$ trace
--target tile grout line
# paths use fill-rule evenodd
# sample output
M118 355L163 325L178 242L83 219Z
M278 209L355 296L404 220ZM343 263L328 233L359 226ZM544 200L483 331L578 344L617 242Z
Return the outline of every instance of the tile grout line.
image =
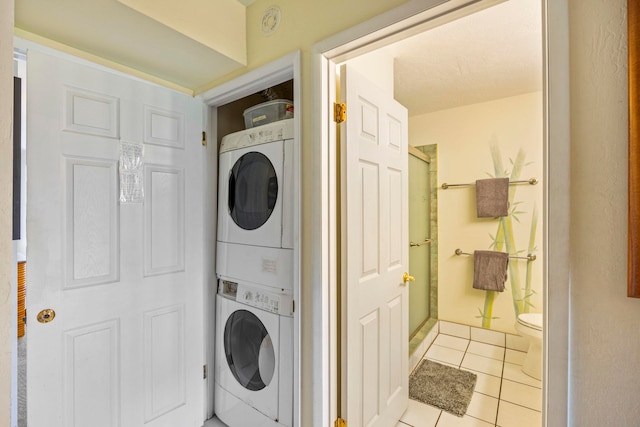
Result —
M540 387L522 382L517 380L501 377L507 381L513 382L513 383L522 385L534 388L540 390L542 390L542 387Z
M510 404L516 406L530 410L538 413L542 413L542 411L520 404L512 402L505 400L505 402Z
M502 394L502 390L504 379L505 362L506 356L506 349L505 351L502 363L502 370L500 380L500 384L498 396L498 402L496 410L496 416L494 425L497 427L498 425L498 417L502 400L501 396Z
M438 417L434 425L434 427L437 427L439 422L440 422L440 420L444 411L445 410L441 410L439 415L438 416Z

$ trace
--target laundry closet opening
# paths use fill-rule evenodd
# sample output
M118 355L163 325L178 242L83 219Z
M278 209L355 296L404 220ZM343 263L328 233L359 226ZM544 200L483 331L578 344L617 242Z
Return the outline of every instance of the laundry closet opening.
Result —
M288 64L286 68L273 71L271 64L203 94L204 102L209 105L206 169L206 218L210 219L205 226L208 267L207 312L208 319L207 358L213 374L208 383L208 417L214 416L228 425L264 425L290 427L297 424L298 379L299 353L298 338L300 310L298 305L299 285L299 172L300 141L298 112L294 111L297 88Z

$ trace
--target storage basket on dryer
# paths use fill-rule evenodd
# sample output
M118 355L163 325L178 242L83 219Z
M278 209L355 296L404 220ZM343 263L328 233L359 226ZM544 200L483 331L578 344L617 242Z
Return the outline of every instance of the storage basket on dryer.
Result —
M247 109L243 113L246 130L247 129L285 119L293 118L293 112L294 108L292 100L278 99L256 105Z

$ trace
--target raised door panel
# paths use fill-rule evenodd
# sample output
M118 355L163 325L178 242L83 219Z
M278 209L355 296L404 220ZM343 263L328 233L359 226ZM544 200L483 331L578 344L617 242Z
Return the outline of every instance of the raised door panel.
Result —
M145 276L149 276L177 272L184 270L184 204L185 200L184 191L184 170L152 165L146 165L145 170L145 179L147 191L145 206Z
M379 213L378 207L379 199L379 170L377 165L366 162L360 162L361 174L361 190L359 195L360 199L361 219L362 217L360 234L361 238L360 251L362 257L361 280L363 282L378 275L380 258Z
M113 138L118 138L119 134L119 98L117 97L73 87L67 86L65 88L64 130L98 136Z
M380 206L380 209L385 209L387 212L388 223L385 229L389 236L387 240L388 248L387 271L393 270L402 267L402 261L403 249L401 245L402 241L396 237L401 236L403 231L402 226L403 215L406 215L402 203L402 171L398 169L387 168L388 198L388 203L384 206Z
M151 311L144 314L144 336L145 348L144 352L145 382L145 423L150 421L184 404L185 400L185 342L184 305Z
M404 384L403 377L402 363L405 352L401 349L408 344L402 341L402 334L397 332L402 330L403 315L403 301L401 297L397 296L387 303L388 321L387 330L389 340L389 344L384 350L387 354L388 363L386 364L388 383L388 387L386 391L382 390L381 396L385 401L385 407L388 403L388 401L401 391Z
M69 427L117 427L121 425L120 414L121 395L120 382L120 344L119 321L113 320L67 331L63 334L64 350L64 383L63 388L65 396L65 419L64 426Z
M115 162L75 158L65 158L65 191L66 205L64 241L67 262L65 288L67 289L113 282L118 280L119 259L118 255L119 235L119 215L117 197L117 166Z
M184 149L184 115L180 113L161 109L147 105L144 105L144 142L146 143L176 148Z
M379 415L380 411L378 392L380 385L380 361L379 357L380 335L380 314L378 309L364 316L360 321L361 327L361 356L362 360L361 373L361 388L360 392L362 397L361 410L362 425L367 426L371 425Z

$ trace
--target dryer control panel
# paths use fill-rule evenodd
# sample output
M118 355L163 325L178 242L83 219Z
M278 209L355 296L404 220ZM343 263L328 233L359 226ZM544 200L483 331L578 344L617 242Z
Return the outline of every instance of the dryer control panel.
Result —
M244 284L226 281L221 281L219 291L219 293L228 298L234 299L237 302L279 315L290 316L293 314L293 299L291 295L287 293L276 293L256 286L252 286Z
M247 147L283 140L293 139L293 119L286 119L268 124L248 129L227 135L222 138L221 144L219 152L222 153Z

